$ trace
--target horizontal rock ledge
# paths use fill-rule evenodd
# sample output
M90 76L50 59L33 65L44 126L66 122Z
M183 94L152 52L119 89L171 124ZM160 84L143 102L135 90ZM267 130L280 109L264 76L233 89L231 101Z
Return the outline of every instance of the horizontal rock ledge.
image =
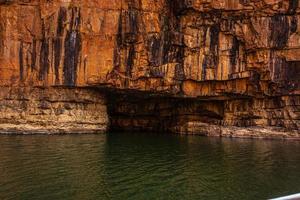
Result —
M104 95L99 92L92 89L68 88L46 88L12 87L0 87L0 132L8 134L52 134L85 133L105 133L109 124L106 107L106 100Z

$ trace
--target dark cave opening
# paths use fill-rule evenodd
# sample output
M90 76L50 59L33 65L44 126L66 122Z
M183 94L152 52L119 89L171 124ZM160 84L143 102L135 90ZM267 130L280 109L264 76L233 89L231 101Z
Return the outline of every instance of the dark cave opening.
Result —
M108 92L107 99L108 116L110 120L109 131L130 131L173 132L177 132L178 127L185 127L190 122L200 122L212 124L220 124L224 116L224 101L212 101L187 98L182 98L143 92L129 91L115 91L111 92Z

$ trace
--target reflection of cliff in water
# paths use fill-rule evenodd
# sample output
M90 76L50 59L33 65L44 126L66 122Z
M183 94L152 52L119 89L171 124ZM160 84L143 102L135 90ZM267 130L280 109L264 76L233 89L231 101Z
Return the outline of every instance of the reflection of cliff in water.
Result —
M61 198L92 199L142 199L146 198L183 199L197 199L201 198L218 199L228 198L233 199L267 199L273 197L285 195L299 191L299 167L300 160L299 143L289 141L237 140L213 138L175 136L145 133L127 134L112 133L108 135L62 136L41 137L37 136L0 136L1 153L0 172L0 199L20 198L57 199Z

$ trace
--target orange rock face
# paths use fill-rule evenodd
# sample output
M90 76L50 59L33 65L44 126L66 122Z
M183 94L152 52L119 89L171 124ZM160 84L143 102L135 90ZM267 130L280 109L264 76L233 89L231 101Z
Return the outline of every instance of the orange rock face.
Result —
M170 107L173 111L178 105L182 107L180 111L169 113L171 131L183 133L188 132L196 133L203 132L204 125L194 126L203 123L221 126L232 126L279 127L300 132L300 2L296 0L100 0L55 0L51 1L41 0L0 0L0 87L71 87L84 88L91 87L120 92L129 90L149 94L156 94L177 99ZM158 102L160 97L149 102L144 110L150 114L146 116L136 114L137 119L144 122L140 125L134 120L114 118L111 123L119 127L144 127L143 123L155 130L167 126L150 121L152 111L156 113L165 113ZM112 116L124 116L133 109L129 95L128 98L120 97L111 108ZM185 98L192 99L192 106L180 101ZM138 103L145 104L144 98L138 98ZM162 119L165 115L153 115ZM149 111L156 104L156 110ZM117 105L127 108L121 110Z

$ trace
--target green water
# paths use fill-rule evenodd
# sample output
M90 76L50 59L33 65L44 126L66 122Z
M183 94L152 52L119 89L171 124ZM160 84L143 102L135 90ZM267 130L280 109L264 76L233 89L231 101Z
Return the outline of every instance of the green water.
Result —
M106 135L40 136L0 136L0 199L39 199L43 200L76 199L176 199L264 199L300 192L300 142L292 141L237 140L188 136L190 137L168 135L146 134L112 134Z

